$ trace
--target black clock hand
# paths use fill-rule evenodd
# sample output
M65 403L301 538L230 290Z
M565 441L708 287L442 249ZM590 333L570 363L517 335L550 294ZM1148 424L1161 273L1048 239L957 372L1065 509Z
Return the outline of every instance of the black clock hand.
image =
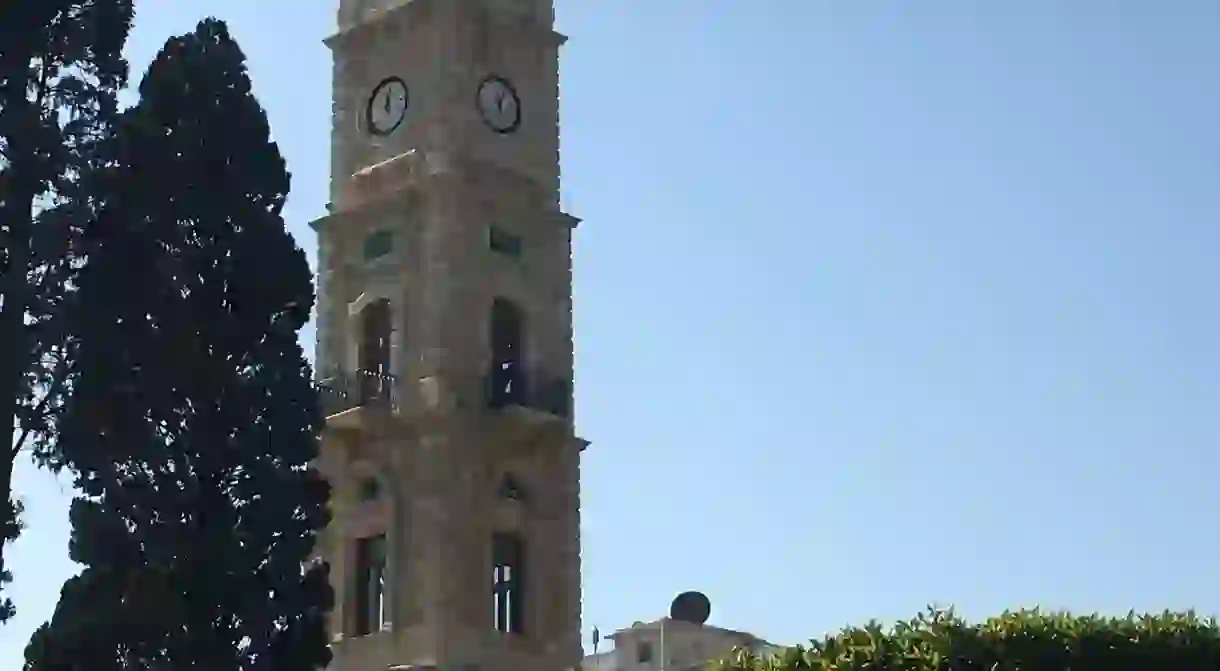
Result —
M391 112L391 97L388 92L385 96L384 111L388 116Z

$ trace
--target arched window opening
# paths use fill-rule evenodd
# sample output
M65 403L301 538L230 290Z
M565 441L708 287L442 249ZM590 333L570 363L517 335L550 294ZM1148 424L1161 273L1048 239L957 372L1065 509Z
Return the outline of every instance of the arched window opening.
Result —
M526 612L524 574L524 542L519 534L507 532L493 534L492 546L493 564L493 620L495 629L501 633L514 634L524 633Z
M392 319L389 300L379 299L366 306L360 313L360 325L361 337L358 355L358 377L361 403L383 400L388 400L392 389L391 352Z
M492 363L490 404L494 407L500 407L524 403L526 397L523 342L523 320L519 308L507 299L498 298L492 303L490 325L490 339Z
M355 543L354 581L352 632L354 636L365 636L382 630L387 622L386 578L387 572L386 536L382 534L376 536L357 539Z

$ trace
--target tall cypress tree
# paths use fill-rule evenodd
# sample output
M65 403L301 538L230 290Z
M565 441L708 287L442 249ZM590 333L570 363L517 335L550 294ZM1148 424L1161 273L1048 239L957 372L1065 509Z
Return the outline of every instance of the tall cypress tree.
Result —
M53 620L35 633L27 650L27 669L44 671L125 669L129 668L306 671L329 663L323 623L332 599L324 565L307 566L317 534L326 523L327 484L314 469L321 419L309 368L297 340L313 306L312 274L280 215L290 186L284 161L271 138L265 113L252 93L243 53L222 22L212 19L167 42L142 79L139 103L127 113L119 137L121 159L106 206L88 233L91 253L79 279L80 309L74 311L75 361L56 457L75 474L82 495L73 503L71 556L87 568L64 586Z
M11 578L4 563L4 544L16 538L20 529L18 504L11 497L14 463L23 449L45 447L54 435L54 418L70 364L62 319L70 302L75 271L83 254L78 234L100 198L93 176L105 162L104 148L117 116L117 93L126 82L127 68L121 53L132 21L132 0L7 0L0 3L0 419L13 429L14 437L0 452L0 587ZM0 597L0 623L13 614L12 603Z

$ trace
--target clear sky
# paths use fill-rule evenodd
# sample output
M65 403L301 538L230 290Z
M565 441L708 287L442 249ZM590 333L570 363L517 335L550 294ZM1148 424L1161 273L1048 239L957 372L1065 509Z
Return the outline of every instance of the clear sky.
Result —
M560 29L571 36L563 61L563 157L565 206L584 221L576 237L578 428L592 443L583 464L584 628L608 630L661 615L678 590L703 589L713 601L712 622L793 643L852 622L911 615L928 602L955 603L971 617L1032 604L1112 613L1162 608L1220 611L1220 307L1220 5L1212 0L1028 0L980 3L963 0L669 0L559 1ZM295 178L289 216L301 244L314 248L307 222L323 212L327 174L330 56L320 40L332 30L337 0L142 1L129 53L138 75L167 36L189 30L206 12L227 20L249 56L252 77ZM17 668L28 634L52 611L61 582L75 569L66 559L66 492L28 466L18 475L31 526L14 551L19 618L0 632L0 668Z

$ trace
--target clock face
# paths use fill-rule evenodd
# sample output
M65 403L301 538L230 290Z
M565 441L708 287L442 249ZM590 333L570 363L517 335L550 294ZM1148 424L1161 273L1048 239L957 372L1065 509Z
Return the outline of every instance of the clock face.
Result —
M499 133L510 133L516 131L521 122L521 110L520 99L509 81L499 76L489 76L479 85L476 104L485 123L493 130Z
M374 89L369 97L365 111L365 126L371 134L385 137L395 131L405 120L409 102L409 91L404 81L397 77L390 77L381 81Z

